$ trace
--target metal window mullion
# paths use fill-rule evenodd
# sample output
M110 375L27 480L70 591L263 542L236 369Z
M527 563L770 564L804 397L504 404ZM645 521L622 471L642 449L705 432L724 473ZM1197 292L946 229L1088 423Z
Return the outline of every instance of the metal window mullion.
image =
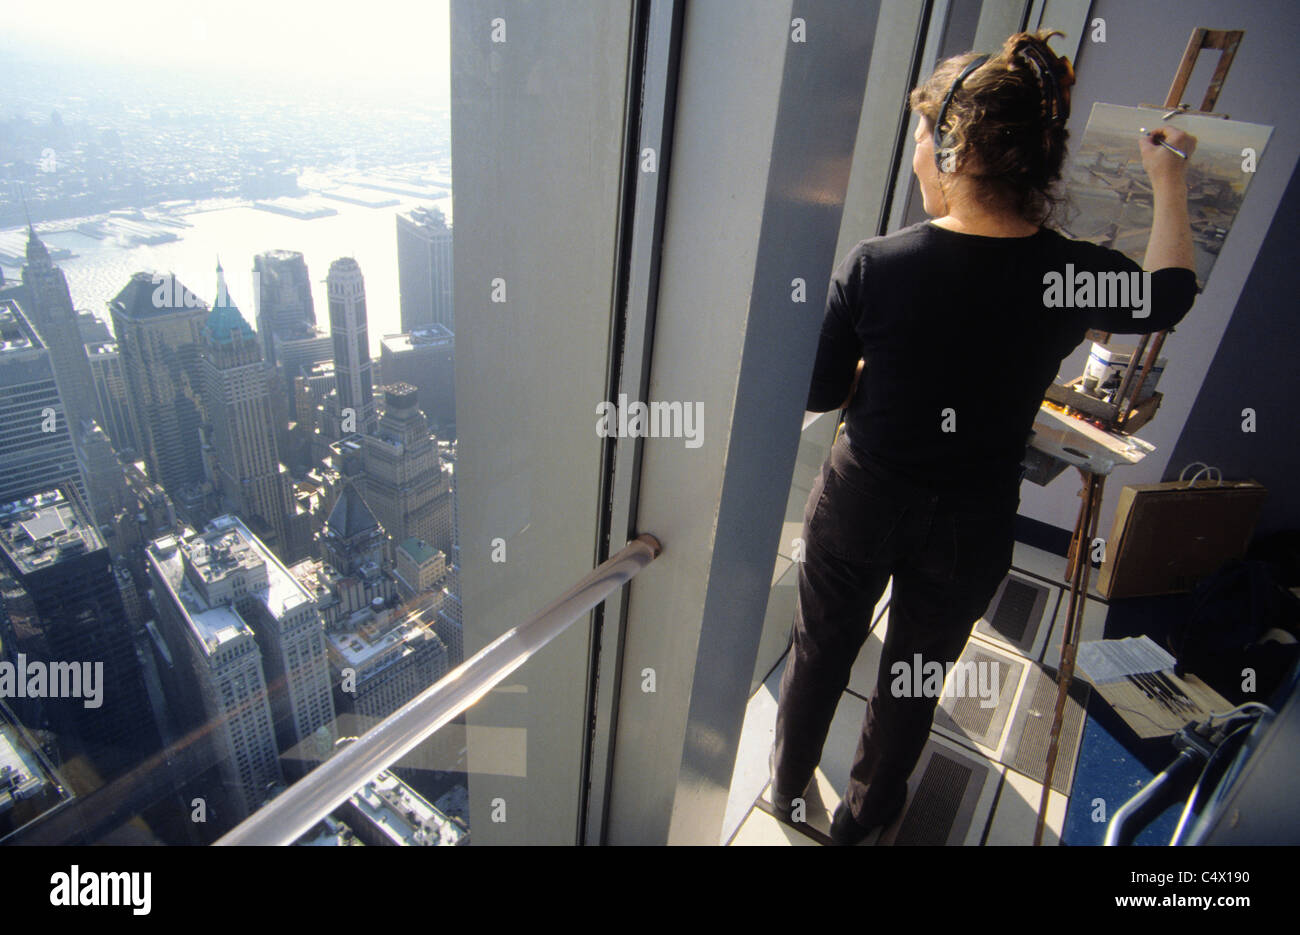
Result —
M672 133L684 7L682 0L641 0L634 14L633 39L644 45L634 50L627 91L627 171L635 175L630 211L625 210L619 235L628 239L616 291L623 291L620 327L615 331L609 385L612 401L624 392L630 400L645 400L648 394ZM605 843L626 626L626 588L611 596L597 611L588 704L592 727L587 741L583 798L579 813L579 840L585 843ZM610 541L624 541L637 522L643 438L609 438L608 446L612 459L601 501L607 506L598 548L607 549ZM655 172L642 171L642 154L649 150L655 155Z

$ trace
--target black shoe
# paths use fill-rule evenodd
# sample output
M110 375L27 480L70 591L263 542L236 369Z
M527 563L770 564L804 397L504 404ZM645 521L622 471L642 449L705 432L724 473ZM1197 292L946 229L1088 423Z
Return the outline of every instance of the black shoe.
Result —
M858 844L876 829L890 825L900 814L906 802L907 790L905 783L895 798L879 817L869 819L867 823L861 822L853 816L846 803L841 802L834 814L830 831L830 838L835 846L853 846Z
M796 795L789 795L779 792L776 786L775 763L775 751L774 746L769 754L769 769L770 779L769 794L774 811L778 817L787 822L791 821L792 814L796 800L806 797L807 791L814 781L812 776L805 785L803 791Z

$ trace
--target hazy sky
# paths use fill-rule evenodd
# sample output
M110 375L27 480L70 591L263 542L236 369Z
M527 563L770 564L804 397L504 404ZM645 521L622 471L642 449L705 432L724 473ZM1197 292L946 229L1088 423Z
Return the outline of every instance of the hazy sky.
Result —
M63 0L53 4L22 2L7 5L2 43L8 48L39 59L71 54L84 61L122 62L149 59L158 67L183 69L193 77L215 70L276 78L299 78L314 82L360 84L378 87L419 85L430 97L449 98L449 0L219 0L215 3L184 0Z

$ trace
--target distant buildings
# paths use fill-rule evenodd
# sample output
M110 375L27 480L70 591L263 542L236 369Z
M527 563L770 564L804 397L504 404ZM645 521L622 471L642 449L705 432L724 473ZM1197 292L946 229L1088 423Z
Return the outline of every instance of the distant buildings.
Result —
M397 217L397 237L400 307L402 332L409 333L427 325L438 324L454 332L455 328L453 299L452 254L453 234L439 208L419 207Z
M301 585L315 596L325 628L338 709L360 716L369 727L442 677L449 668L449 652L431 624L441 596L434 590L418 596L423 603L399 603L397 583L387 562L388 537L353 485L345 482L321 534L321 560L300 562L291 569Z

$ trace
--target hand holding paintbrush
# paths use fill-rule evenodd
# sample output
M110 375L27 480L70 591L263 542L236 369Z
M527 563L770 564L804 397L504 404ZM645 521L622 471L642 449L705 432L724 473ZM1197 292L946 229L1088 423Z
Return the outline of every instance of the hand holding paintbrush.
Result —
M1144 168L1153 182L1172 173L1181 173L1198 143L1195 137L1175 127L1165 125L1150 131L1144 127L1140 129L1139 147Z

